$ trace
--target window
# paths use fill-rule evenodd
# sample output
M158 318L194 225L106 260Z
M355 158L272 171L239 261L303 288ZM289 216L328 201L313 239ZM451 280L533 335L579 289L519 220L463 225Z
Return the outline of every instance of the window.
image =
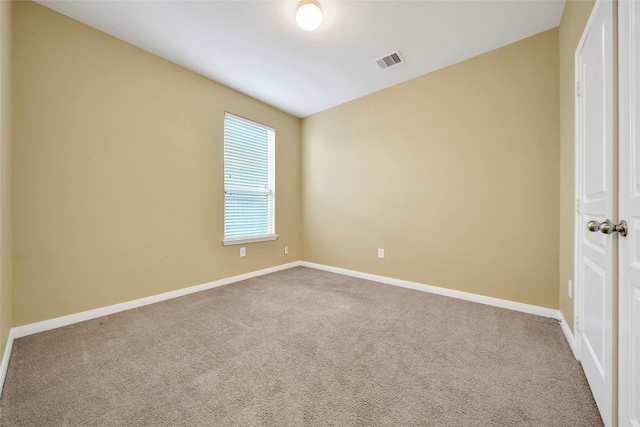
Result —
M271 240L276 240L275 227L275 129L226 113L224 120L224 187L225 191L224 208L224 245L229 245Z

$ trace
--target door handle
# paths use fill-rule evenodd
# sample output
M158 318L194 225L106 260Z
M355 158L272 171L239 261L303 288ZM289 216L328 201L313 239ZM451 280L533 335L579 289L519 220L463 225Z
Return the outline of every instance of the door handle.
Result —
M587 227L589 231L594 232L600 231L604 234L611 234L617 232L623 237L627 235L627 223L623 220L617 225L613 223L608 219L604 219L606 220L601 223L593 220L588 222Z

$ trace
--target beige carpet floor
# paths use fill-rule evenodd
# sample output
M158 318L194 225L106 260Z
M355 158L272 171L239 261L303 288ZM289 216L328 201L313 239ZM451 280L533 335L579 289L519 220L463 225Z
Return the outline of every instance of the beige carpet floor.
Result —
M16 340L0 405L0 419L3 426L600 426L601 421L579 363L573 357L558 323L554 320L300 267Z

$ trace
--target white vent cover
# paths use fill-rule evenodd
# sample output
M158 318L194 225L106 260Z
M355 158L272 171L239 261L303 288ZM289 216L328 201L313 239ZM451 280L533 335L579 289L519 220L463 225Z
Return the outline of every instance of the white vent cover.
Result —
M381 69L385 69L398 64L405 62L402 56L399 51L395 51L381 58L376 60L376 62Z

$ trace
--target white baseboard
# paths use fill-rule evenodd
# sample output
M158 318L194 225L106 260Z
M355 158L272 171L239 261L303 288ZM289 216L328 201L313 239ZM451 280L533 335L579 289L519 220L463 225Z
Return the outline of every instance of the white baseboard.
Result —
M568 325L564 317L560 311L560 324L561 328L570 347L575 358L578 359L575 338Z
M319 264L303 261L300 265L308 267L378 282L387 284L416 290L464 300L535 315L552 318L556 320L560 320L560 313L558 310L506 300L465 292L414 282L382 276L361 272Z
M575 348L573 337L559 311L552 309L448 289L414 282L318 264L304 261L297 261L285 264L215 281L144 298L113 305L12 328L10 332L0 366L0 396L4 384L14 339L89 320L163 301L226 285L299 266L303 266L392 285L498 307L560 320L564 331L575 356Z
M171 299L210 289L268 274L301 265L298 261L235 276L207 283L139 299L69 315L35 323L25 325L12 328L15 338L19 338L41 332L101 317Z
M1 396L6 376L7 375L9 362L15 337L13 328L9 332L8 337L2 359L0 363L0 396Z

